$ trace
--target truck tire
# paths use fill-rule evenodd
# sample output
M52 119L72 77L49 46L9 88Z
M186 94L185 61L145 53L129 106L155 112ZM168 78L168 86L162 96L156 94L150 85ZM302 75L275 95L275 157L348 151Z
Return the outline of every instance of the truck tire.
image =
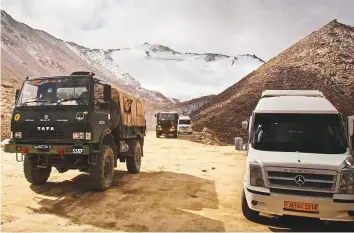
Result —
M127 157L126 160L126 164L128 172L134 174L139 173L141 165L141 159L143 151L143 149L139 141L137 140L136 139L133 143L134 147L133 145L132 151L133 149L132 155L134 156L130 157Z
M92 181L93 188L98 191L102 191L106 190L111 187L113 181L114 173L114 152L111 145L103 144L102 146L100 155L97 156L97 160L95 166L94 164L92 168L90 174Z
M160 133L156 132L156 138L159 138L160 137Z
M27 156L25 156L24 161L24 173L26 180L30 183L34 185L40 185L46 183L50 175L52 167L42 168L37 168L35 164L35 160L33 159L31 159Z
M250 208L249 207L246 198L244 190L243 189L242 196L242 212L245 218L251 221L255 221L259 216L259 212L257 211L255 211Z
M174 138L177 138L178 136L177 132L176 131L173 135Z

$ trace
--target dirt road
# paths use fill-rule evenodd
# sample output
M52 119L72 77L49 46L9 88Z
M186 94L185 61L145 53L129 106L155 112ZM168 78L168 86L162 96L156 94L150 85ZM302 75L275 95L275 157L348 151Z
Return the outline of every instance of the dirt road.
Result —
M31 186L24 178L22 170L22 163L17 163L13 154L1 153L2 180L1 201L2 212L1 225L3 231L127 231L254 231L337 231L347 229L348 225L340 225L340 228L328 229L322 222L299 219L279 219L262 217L258 223L249 222L243 216L240 210L240 201L245 158L245 153L236 152L233 147L221 147L207 146L189 141L187 136L181 136L177 139L155 138L154 132L149 132L145 144L145 152L143 160L141 173L135 175L127 174L125 164L121 163L115 173L114 186L106 192L90 192L89 177L81 172L71 171L60 175L54 168L48 184L38 187Z

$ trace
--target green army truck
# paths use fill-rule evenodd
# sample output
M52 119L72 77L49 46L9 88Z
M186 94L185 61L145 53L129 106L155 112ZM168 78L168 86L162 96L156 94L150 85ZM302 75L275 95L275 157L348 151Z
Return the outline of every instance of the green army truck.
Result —
M177 138L177 132L178 134L177 128L178 124L179 114L175 112L160 112L156 114L155 113L156 121L156 137L158 138L163 134L166 136L171 135L175 138Z
M129 173L139 173L141 164L146 127L146 123L143 102L121 91L117 88L96 77L94 73L78 71L66 76L54 76L50 77L26 78L22 85L21 90L16 90L15 104L11 121L11 138L9 144L5 148L5 152L16 153L17 162L24 162L24 175L28 182L37 185L44 184L48 179L53 167L62 173L72 169L77 169L83 172L89 173L92 179L92 185L95 190L105 190L111 187L114 174L114 169L119 161L126 164Z

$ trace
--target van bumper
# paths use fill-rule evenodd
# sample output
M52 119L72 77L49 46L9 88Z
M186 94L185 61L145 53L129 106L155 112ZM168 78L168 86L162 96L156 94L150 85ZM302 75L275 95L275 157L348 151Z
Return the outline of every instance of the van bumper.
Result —
M354 195L346 194L334 194L333 197L316 197L302 196L287 194L283 194L271 192L269 188L264 188L248 186L244 183L244 191L249 208L260 212L277 215L288 215L305 217L316 218L328 221L354 221ZM300 211L290 211L284 209L284 202L286 201L297 202L314 204L318 204L318 213L311 213ZM256 200L257 204L254 206L255 202Z

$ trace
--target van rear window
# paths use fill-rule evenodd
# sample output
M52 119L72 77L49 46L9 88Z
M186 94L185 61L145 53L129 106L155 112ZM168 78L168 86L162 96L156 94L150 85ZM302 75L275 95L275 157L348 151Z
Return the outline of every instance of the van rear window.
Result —
M268 151L293 152L313 153L334 154L342 154L346 152L347 148L347 142L345 138L345 133L339 117L335 114L256 114L251 140L253 149Z

